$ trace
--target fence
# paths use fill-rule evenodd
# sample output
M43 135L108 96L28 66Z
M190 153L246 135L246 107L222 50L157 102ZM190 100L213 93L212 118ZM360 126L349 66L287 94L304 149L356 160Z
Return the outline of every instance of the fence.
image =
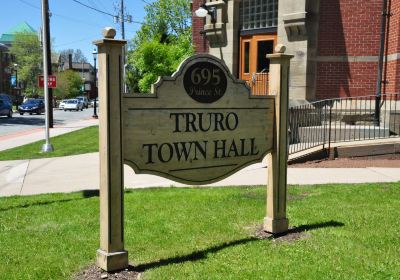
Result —
M261 73L253 73L252 78L249 82L248 80L248 84L251 89L252 96L253 95L267 95L268 91L269 77L269 73L265 72Z
M399 137L400 133L400 94L389 94L387 95L382 95L378 109L379 114L376 114L375 105L376 96L371 96L340 98L331 99L313 102L309 104L293 107L289 109L289 155L321 145L329 150L331 143L357 141L395 137Z

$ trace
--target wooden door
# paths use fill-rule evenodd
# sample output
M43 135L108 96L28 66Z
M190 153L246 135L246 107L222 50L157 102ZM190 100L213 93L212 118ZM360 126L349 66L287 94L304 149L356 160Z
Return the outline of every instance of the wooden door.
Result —
M251 88L254 95L266 95L268 86L269 61L266 57L267 54L273 54L276 43L276 35L253 35L251 36L242 36L240 40L240 79L246 80Z

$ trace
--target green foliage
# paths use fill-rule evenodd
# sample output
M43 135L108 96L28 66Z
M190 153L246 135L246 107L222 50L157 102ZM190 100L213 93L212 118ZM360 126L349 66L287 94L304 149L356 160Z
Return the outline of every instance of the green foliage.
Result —
M63 71L56 74L57 78L57 87L55 90L55 94L57 98L62 99L67 98L71 98L79 95L80 93L80 89L83 83L83 82L79 74L72 70L65 70L67 71Z
M15 60L18 65L18 80L25 85L25 95L32 96L43 93L38 87L37 82L38 77L42 72L42 53L39 40L36 34L32 33L15 33L15 40L12 45L10 49L10 53L15 57Z
M151 85L156 81L159 76L170 75L175 71L177 67L186 57L190 56L193 52L191 41L191 21L190 1L186 0L158 0L145 7L146 15L143 26L137 33L130 46L131 50L128 55L127 83L131 91L149 92Z
M159 76L171 75L177 68L183 59L189 56L192 52L190 42L186 41L182 41L168 44L160 42L155 39L155 40L144 42L133 52L131 54L129 58L129 63L133 66L132 71L127 73L127 79L132 82L133 89L142 92L149 92L151 85L156 81Z
M154 39L158 39L164 42L167 41L168 36L177 38L182 36L191 38L191 19L190 0L156 0L150 5L146 5L145 8L146 14L143 26L137 33L137 34L133 40L133 47L134 49L144 41L150 41Z

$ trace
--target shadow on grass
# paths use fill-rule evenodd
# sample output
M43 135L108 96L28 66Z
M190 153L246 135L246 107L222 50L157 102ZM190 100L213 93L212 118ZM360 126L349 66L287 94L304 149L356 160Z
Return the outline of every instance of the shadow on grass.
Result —
M330 227L343 227L345 224L341 222L334 221L330 221L328 222L319 223L308 225L303 225L293 228L289 229L287 232L278 234L271 235L271 238L269 239L273 239L285 236L289 234L298 233L300 233L317 229L325 228Z
M45 201L37 201L30 203L29 202L22 204L8 207L4 208L0 208L0 212L11 211L9 210L27 208L35 206L40 206L51 205L57 203L62 203L81 200L90 198L95 197L99 197L99 190L86 190L82 191L82 197L73 198L69 199L64 199Z
M99 190L84 190L83 192L82 190L83 198L85 198L99 197Z
M197 261L202 259L206 259L208 254L217 252L222 250L226 248L261 240L260 238L252 237L228 242L215 246L202 250L196 251L190 254L182 256L175 257L164 259L154 262L147 263L136 266L129 266L128 270L139 272L143 272L150 269L156 268L173 264L178 264L180 263ZM301 233L307 231L324 228L333 227L341 227L345 224L340 222L334 221L329 221L327 222L319 223L308 225L302 225L298 227L290 229L288 232L280 234L272 234L267 238L264 239L270 240L294 233Z

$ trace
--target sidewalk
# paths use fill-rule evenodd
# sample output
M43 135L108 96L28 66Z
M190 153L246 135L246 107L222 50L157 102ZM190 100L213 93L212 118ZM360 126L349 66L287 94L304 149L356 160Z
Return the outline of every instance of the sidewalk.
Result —
M71 192L83 190L95 190L99 188L99 158L98 153L91 153L82 155L54 158L30 160L6 161L0 161L0 196L41 194L42 193ZM288 168L288 184L298 184L302 185L336 183L362 183L385 182L400 182L400 168ZM223 180L208 186L264 185L267 183L267 169L265 164L254 164ZM163 178L151 175L136 175L130 167L125 166L125 187L130 188L185 186Z
M41 140L44 140L45 136L44 128L35 128L27 131L13 133L1 136L0 137L0 151L16 147L34 142ZM88 120L83 120L71 123L64 126L56 126L50 130L50 137L56 136L77 130L84 128L89 126L98 125L98 119L86 119Z

